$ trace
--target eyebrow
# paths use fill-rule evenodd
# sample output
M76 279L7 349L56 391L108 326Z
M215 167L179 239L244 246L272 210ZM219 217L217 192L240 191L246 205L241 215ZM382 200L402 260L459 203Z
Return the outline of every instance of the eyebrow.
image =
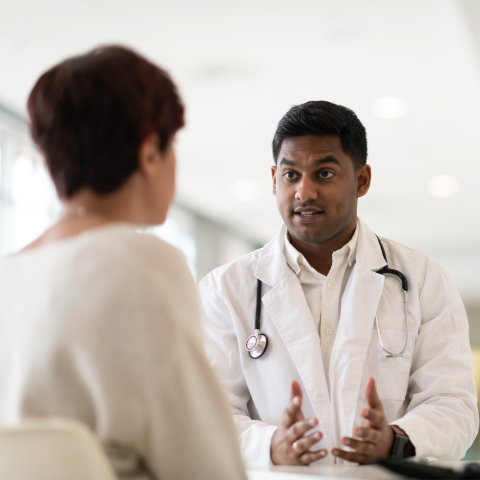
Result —
M317 159L312 162L314 166L318 166L323 165L329 163L333 163L339 166L341 166L341 165L340 161L330 154L329 156L323 158ZM289 160L285 158L283 158L280 163L280 165L284 165L294 167L298 165L298 163L292 160Z

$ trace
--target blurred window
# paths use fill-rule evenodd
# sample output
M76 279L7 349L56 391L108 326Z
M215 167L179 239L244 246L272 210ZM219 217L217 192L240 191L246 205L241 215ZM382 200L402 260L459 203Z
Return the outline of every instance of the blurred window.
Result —
M10 175L10 233L8 249L12 251L20 250L33 241L57 219L60 213L61 205L57 198L55 190L44 165L39 158L35 159L27 154L20 154L13 160Z

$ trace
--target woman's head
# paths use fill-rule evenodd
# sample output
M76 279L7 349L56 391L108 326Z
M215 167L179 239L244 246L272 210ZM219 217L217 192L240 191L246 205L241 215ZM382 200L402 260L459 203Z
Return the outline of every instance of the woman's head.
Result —
M147 139L157 139L149 144L158 146L160 158L171 158L172 142L175 133L184 125L184 109L175 85L166 72L131 50L116 46L95 49L84 55L65 60L42 75L35 85L28 99L28 109L33 139L43 153L52 178L61 199L68 200L81 190L86 188L99 195L112 193L121 187L139 167L139 156L143 142Z

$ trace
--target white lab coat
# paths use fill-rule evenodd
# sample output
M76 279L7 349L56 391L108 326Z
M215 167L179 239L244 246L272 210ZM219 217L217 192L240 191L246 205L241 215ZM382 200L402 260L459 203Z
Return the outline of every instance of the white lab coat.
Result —
M324 436L318 448L340 447L340 437L352 435L353 428L360 425L360 412L366 405L364 387L368 376L375 379L388 421L405 430L416 448L417 455L445 460L457 460L463 457L478 432L477 395L472 373L473 360L469 342L467 317L459 294L445 270L422 253L382 238L390 267L402 271L409 280L409 301L408 305L409 343L403 357L389 359L379 345L374 319L377 313L384 345L392 351L401 351L405 339L403 300L397 279L375 273L386 265L375 234L360 220L355 264L341 299L340 318L329 369L330 395L323 365L319 335L298 278L287 265L284 254L285 227L263 248L214 270L201 281L199 288L204 314L209 358L220 377L232 406L245 462L249 466L269 465L271 438L289 399L291 380L298 380L304 393L303 410L306 417L317 417ZM246 338L253 333L256 299L257 277L263 282L261 329L269 338L268 350L260 359L252 360L245 349ZM335 458L329 454L320 464L335 463Z

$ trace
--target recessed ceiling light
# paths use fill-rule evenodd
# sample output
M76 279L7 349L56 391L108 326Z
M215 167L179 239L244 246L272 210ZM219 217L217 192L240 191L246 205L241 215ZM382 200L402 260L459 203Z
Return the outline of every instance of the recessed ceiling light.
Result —
M400 97L390 96L386 97L381 97L377 99L373 102L372 109L374 114L380 118L391 119L397 119L403 117L407 114L409 109L406 100Z
M443 197L443 198L455 196L458 193L460 185L458 179L451 175L438 175L431 178L428 182L427 188L430 194L436 197Z
M233 198L239 201L245 202L249 202L257 200L261 195L262 191L260 183L256 180L250 179L241 179L243 180L238 180L232 185L231 194Z

